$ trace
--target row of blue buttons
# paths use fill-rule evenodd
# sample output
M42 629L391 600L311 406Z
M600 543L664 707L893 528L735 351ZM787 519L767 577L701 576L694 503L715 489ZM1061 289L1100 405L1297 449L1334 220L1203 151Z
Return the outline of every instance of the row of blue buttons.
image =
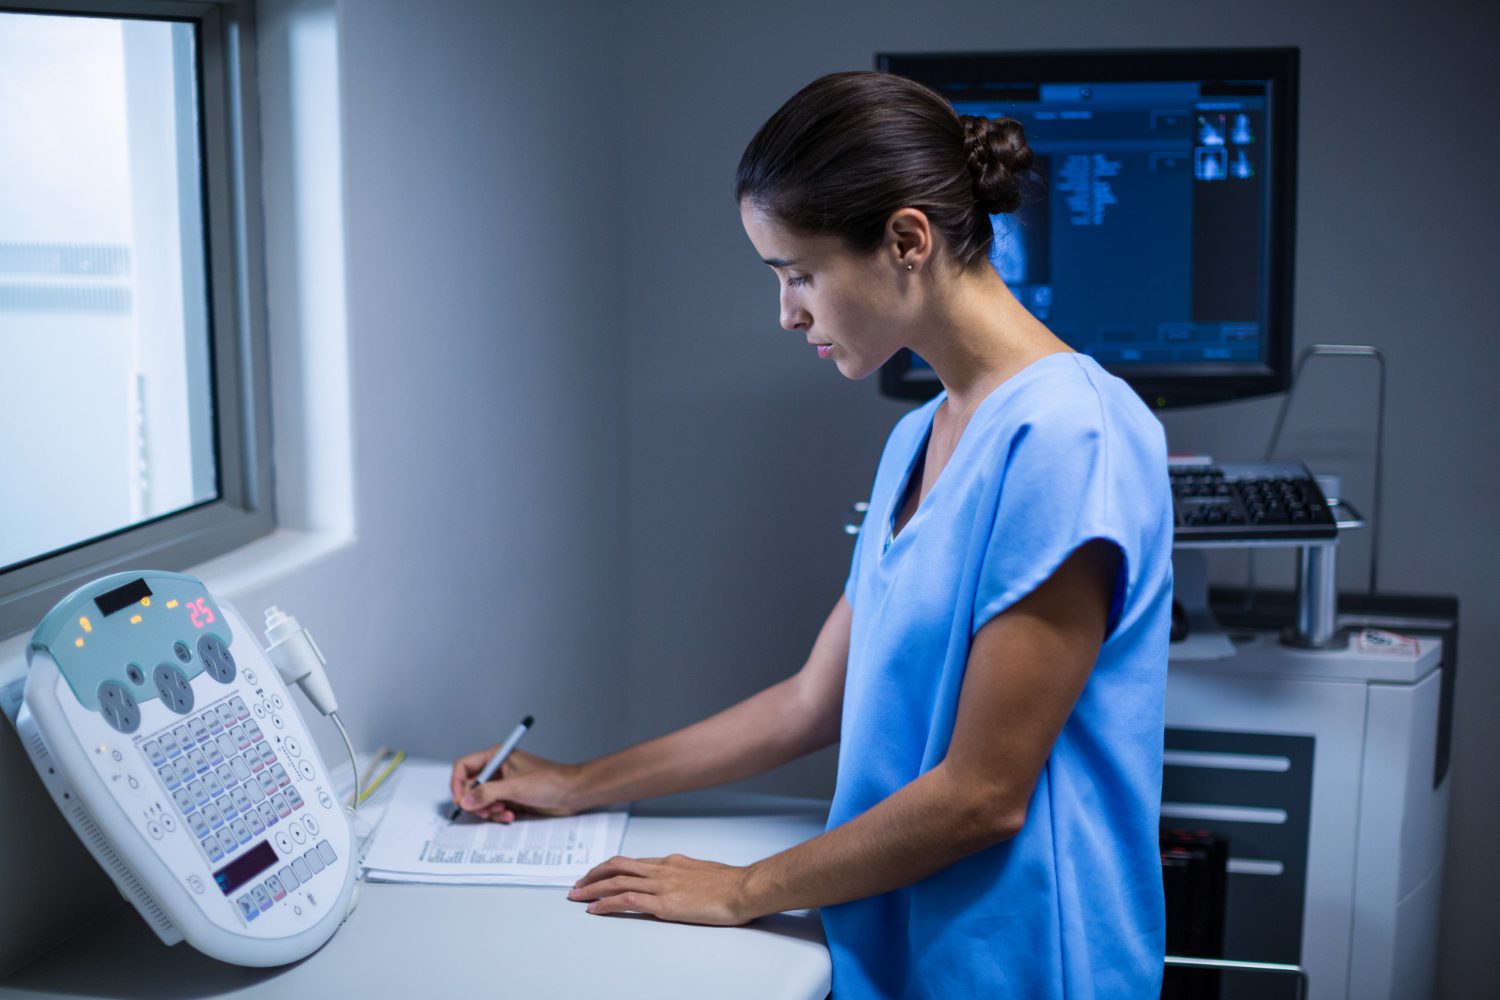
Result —
M188 816L188 822L200 840L200 845L211 861L216 862L289 815L305 803L293 788L238 814L227 802L220 808L214 804Z
M212 782L216 779L219 785L233 784L233 772L227 765L241 753L229 736L219 737L230 744L226 746L215 743L207 744L208 753L195 749L157 769L169 791L175 791L180 785L190 782L198 775L206 775L205 780ZM264 740L258 728L252 723L250 727L256 736L246 734L243 741L249 749L246 753L246 767L250 766L258 760L261 764L273 764L275 760L274 752ZM262 744L258 749L253 747L254 742Z
M237 695L182 723L166 729L142 742L142 749L154 767L159 768L169 760L173 760L192 750L196 745L203 744L206 753L211 752L207 746L228 731L236 742L241 742L239 733L234 733L234 726L250 720L251 712L241 697ZM257 741L264 736L251 738ZM250 735L248 730L243 730L245 735Z

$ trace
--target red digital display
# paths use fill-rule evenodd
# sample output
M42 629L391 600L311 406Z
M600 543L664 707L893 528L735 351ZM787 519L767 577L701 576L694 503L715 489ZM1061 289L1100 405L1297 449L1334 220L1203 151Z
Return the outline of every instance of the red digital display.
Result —
M190 613L192 623L194 627L200 629L216 620L213 611L207 604L205 598L199 598L193 601L188 602L187 607Z

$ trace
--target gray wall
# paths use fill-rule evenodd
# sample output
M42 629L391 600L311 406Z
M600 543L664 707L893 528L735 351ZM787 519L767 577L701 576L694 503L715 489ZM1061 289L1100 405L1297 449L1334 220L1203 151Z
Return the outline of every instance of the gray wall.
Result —
M317 633L356 743L368 749L380 742L439 759L491 744L528 712L540 720L528 748L564 756L604 751L626 736L623 711L609 693L622 675L623 551L615 502L622 490L620 340L614 333L623 287L618 271L588 264L619 256L616 226L601 223L621 201L617 171L603 165L619 142L614 38L608 27L565 6L475 3L436 18L424 4L359 2L339 7L355 544L292 576L240 597L249 613L272 601L296 612ZM271 288L273 341L295 318L274 308L283 289ZM289 191L267 191L267 215L284 212ZM275 388L280 403L302 390L283 380ZM317 378L282 367L277 376ZM272 258L300 247L271 246Z
M1500 732L1489 721L1500 699L1490 651L1500 644L1500 619L1489 600L1498 539L1492 497L1500 495L1494 386L1499 378L1497 262L1496 133L1486 125L1495 84L1496 5L1268 2L1234 5L1165 0L1136 4L1059 0L1041 5L770 0L750 6L657 1L632 6L625 77L626 383L630 728L643 737L695 719L796 669L840 588L850 547L837 528L846 505L867 493L883 436L902 408L878 398L874 383L848 384L776 324L774 283L742 234L729 192L734 165L754 129L792 92L822 72L871 66L875 51L1290 44L1302 47L1301 157L1296 324L1299 342L1366 342L1384 349L1391 363L1385 512L1381 532L1381 589L1459 593L1464 603L1442 960L1445 996L1493 995L1497 964L1488 931L1500 924L1500 862L1490 842L1500 811L1482 776L1500 753ZM1321 386L1295 406L1283 454L1305 454L1348 477L1349 497L1367 507L1373 376L1356 364L1314 373ZM1255 458L1265 446L1277 402L1264 400L1169 414L1165 420L1173 449ZM826 795L833 777L828 755L751 785ZM1346 549L1346 581L1365 580L1368 544L1356 539Z

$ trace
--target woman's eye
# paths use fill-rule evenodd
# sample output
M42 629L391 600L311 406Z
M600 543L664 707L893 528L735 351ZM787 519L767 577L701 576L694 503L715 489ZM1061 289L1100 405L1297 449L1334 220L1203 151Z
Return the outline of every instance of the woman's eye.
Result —
M807 276L793 275L789 275L787 279L787 287L798 287L806 284L809 279Z

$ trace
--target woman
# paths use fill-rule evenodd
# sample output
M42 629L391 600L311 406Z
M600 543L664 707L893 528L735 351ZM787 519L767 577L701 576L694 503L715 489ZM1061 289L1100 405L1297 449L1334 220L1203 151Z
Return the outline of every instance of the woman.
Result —
M779 110L751 141L738 168L737 197L746 234L779 279L781 320L850 378L865 378L904 346L931 363L945 392L900 420L887 442L846 587L798 674L707 720L608 757L571 767L516 753L500 779L462 796L488 750L455 762L452 792L473 813L507 822L524 809L565 812L743 778L841 740L836 794L825 834L744 869L687 858L614 859L596 868L569 894L597 913L642 912L677 921L732 925L787 908L822 907L837 997L1148 997L1159 992L1164 921L1156 834L1170 597L1171 522L1162 428L1124 384L1069 348L1020 306L989 262L993 213L1014 212L1032 155L1017 122L961 117L926 87L883 73L839 73L813 82Z

